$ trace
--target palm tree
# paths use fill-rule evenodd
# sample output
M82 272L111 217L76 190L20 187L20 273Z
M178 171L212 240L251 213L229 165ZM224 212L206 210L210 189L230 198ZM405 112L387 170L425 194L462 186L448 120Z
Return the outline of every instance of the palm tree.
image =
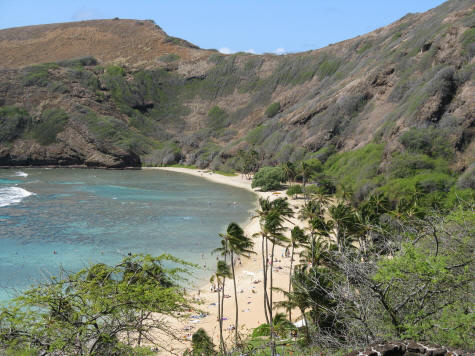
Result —
M275 245L283 245L287 240L284 234L285 229L284 225L284 221L290 221L287 219L293 216L293 211L290 207L287 198L279 198L272 201L268 199L259 199L260 209L256 211L257 216L260 220L261 232L255 235L261 236L262 240L263 285L264 289L264 309L267 323L271 326L271 355L275 355L275 344L273 328L273 312L272 308L273 298L273 270L272 265L274 258ZM267 284L268 275L270 283L268 291ZM269 242L271 245L269 254ZM268 273L269 268L270 263L270 274Z
M335 235L338 247L338 251L342 252L346 246L348 241L351 237L351 235L356 229L355 216L353 211L351 207L341 202L336 205L331 206L328 211L333 223L335 231Z
M306 183L312 172L312 170L310 166L306 163L303 161L302 160L300 167L300 173L302 176L303 187L305 188Z
M282 164L281 167L283 173L283 177L286 182L289 181L290 185L292 185L292 182L295 178L296 173L294 164L290 162L286 162Z
M290 294L291 290L291 278L293 270L294 254L295 248L299 247L302 244L306 242L307 238L307 237L304 232L300 227L296 226L291 230L291 235L290 242L286 249L286 253L290 247L291 249L290 265L289 276L289 286L288 291ZM289 313L289 320L291 323L292 319L292 313L291 315L292 309L290 308L288 309Z
M230 254L231 262L231 266L233 279L235 300L235 344L238 345L238 309L237 289L235 275L235 256L241 256L246 257L245 253L249 255L254 252L252 248L254 244L252 240L245 236L243 229L236 223L232 222L228 226L225 234L219 234L223 239L223 241L227 241L227 248Z
M219 260L217 264L217 268L215 273L210 279L210 283L214 283L215 280L217 285L218 305L218 318L219 322L220 344L220 350L222 354L226 354L226 349L224 340L223 335L223 313L224 291L224 283L226 277L231 277L231 272L228 265L225 261Z

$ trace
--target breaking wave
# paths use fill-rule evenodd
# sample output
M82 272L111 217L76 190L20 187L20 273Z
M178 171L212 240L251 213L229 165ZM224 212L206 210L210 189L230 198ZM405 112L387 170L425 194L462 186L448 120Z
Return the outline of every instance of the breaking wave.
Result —
M7 187L5 188L0 188L0 207L8 206L14 204L20 203L23 199L29 196L33 195L35 194L22 188L16 187Z

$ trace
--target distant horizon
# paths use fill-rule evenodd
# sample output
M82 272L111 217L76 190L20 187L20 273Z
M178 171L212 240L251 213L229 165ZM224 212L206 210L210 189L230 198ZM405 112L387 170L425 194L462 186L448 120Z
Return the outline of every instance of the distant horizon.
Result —
M349 0L335 0L330 4L317 0L300 0L297 6L286 1L275 2L265 0L255 3L251 0L221 3L216 0L209 0L198 4L190 0L177 1L173 3L151 3L145 0L137 0L133 3L117 3L110 0L105 0L99 3L89 0L69 2L65 3L59 0L46 0L39 2L32 0L3 0L0 4L0 29L91 20L106 20L116 18L138 20L152 20L165 31L168 35L184 39L204 49L214 49L226 54L245 52L258 54L267 53L281 54L301 52L318 49L332 44L362 35L393 23L409 13L418 13L427 11L442 4L443 0L402 0L395 3L388 3L375 0L366 0L356 3Z

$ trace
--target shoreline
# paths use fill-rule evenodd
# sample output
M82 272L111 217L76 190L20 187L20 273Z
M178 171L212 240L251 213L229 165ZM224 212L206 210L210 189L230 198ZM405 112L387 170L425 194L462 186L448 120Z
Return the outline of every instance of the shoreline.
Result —
M244 337L248 336L254 328L265 322L263 303L262 277L262 259L260 238L254 238L254 254L249 258L242 258L235 266L239 312L239 332ZM216 293L212 292L212 286L209 282L205 282L196 289L188 294L197 302L197 308L208 314L206 317L197 317L185 320L176 320L172 322L174 328L180 331L179 336L183 343L175 347L173 352L180 353L191 347L191 335L200 328L204 329L213 340L215 345L219 344L219 334L217 316ZM262 192L251 188L251 181L246 179L242 175L232 176L226 176L204 170L176 167L144 167L143 170L159 170L187 174L203 178L215 183L227 185L247 190L256 194L256 198L272 198L287 197L295 213L302 201L292 199L286 196L285 190L269 192ZM225 340L232 342L234 337L235 308L233 284L231 279L227 279L225 287L225 295L229 296L225 300L223 331ZM290 258L286 258L284 254L285 247L276 245L274 269L274 287L288 289L290 262ZM260 231L259 220L249 218L241 225L247 237L251 237L256 233ZM286 223L286 227L290 228L294 225L303 225L296 219L291 219L291 223ZM274 301L279 301L284 299L282 294L274 292ZM162 351L158 355L167 355L171 353ZM293 313L294 321L298 313Z

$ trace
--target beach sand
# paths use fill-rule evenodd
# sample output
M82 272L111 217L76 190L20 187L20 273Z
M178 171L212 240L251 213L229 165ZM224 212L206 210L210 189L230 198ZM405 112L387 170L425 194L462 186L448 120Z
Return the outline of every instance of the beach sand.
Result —
M243 336L247 335L256 327L265 322L263 302L263 278L262 265L261 242L260 238L255 238L254 251L257 253L249 258L241 258L241 263L236 263L235 270L238 295L239 317L239 331ZM217 302L217 293L211 291L212 287L209 282L201 287L197 287L187 291L190 296L200 300L200 304L196 306L209 315L203 317L198 317L185 320L173 321L174 326L180 331L179 338L184 341L180 344L170 340L174 354L182 354L187 348L191 349L191 335L201 327L213 338L215 345L219 345L219 334ZM225 176L207 171L172 167L162 167L158 168L148 168L189 174L209 180L216 183L224 184L252 191L260 197L273 199L286 196L285 191L269 192L262 192L251 189L251 182L241 175L233 176ZM235 304L233 284L232 279L226 280L225 295L230 296L224 300L224 322L223 327L225 338L230 345L233 341L234 331L230 329L235 323ZM290 258L285 257L285 247L276 246L274 258L279 261L274 263L274 286L288 291L289 279ZM255 218L248 221L243 227L245 234L249 237L260 231L259 226L259 220ZM299 207L303 204L303 200L289 199L289 203L297 214ZM289 235L294 223L302 227L302 222L293 218L287 225ZM284 300L283 294L274 291L274 301ZM295 310L292 314L294 323L298 314ZM167 355L172 353L161 351L158 355Z

